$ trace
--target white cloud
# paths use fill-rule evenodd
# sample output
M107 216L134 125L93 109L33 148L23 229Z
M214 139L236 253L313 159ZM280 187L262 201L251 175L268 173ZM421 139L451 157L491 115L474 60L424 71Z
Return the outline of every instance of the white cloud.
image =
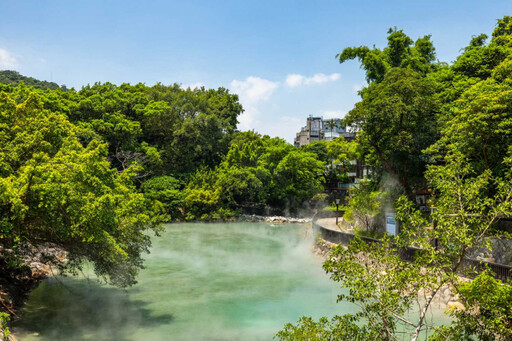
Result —
M230 85L232 91L238 94L242 102L256 103L263 100L267 100L274 91L278 86L278 82L273 82L259 77L255 77L251 76L242 81L238 80L233 80Z
M244 108L244 113L238 117L238 129L243 131L253 129L262 134L268 134L271 136L280 136L291 142L301 127L305 125L307 116L299 114L296 103L290 106L288 104L281 106L278 89L282 86L280 83L254 76L241 80L233 80L230 84L230 91L239 95L240 102ZM291 74L286 77L286 86L295 86L315 84L334 81L340 78L340 74L334 74L328 75L322 74L318 74L308 77L296 74ZM344 118L346 111L339 110L328 110L330 107L323 107L327 110L315 110L315 115L322 116L327 119L334 118ZM311 99L305 98L296 98L294 101L299 103Z
M18 66L18 60L8 51L4 49L0 48L0 69L16 69Z
M299 74L288 74L286 78L286 82L288 86L293 87L295 87L301 85L304 81L304 79L305 77Z
M298 74L288 74L286 78L286 82L288 86L292 87L296 87L301 85L305 85L318 84L334 81L338 80L341 76L339 73L335 73L328 75L321 73L317 73L310 77L306 77L302 75Z
M274 137L278 137L283 138L289 142L289 143L293 143L293 139L295 138L297 132L300 131L301 127L305 125L307 116L294 116L286 115L284 116L277 116L272 120L272 124L260 124L256 130L263 134L271 135L269 136Z
M309 78L306 78L304 83L307 85L310 84L318 84L327 82L331 81L335 81L339 79L340 78L340 74L338 73L334 73L330 75L326 75L322 73L319 73Z
M230 85L231 91L239 95L240 101L244 108L243 114L238 117L239 122L238 129L243 130L248 130L256 128L259 122L258 119L260 112L258 104L269 99L272 94L279 84L263 78L250 76L243 80L233 80Z

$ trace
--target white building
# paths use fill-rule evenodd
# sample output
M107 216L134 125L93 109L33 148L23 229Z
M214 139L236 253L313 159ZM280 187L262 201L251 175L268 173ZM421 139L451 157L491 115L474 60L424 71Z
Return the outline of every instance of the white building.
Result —
M295 135L294 144L297 147L303 146L315 141L325 140L330 141L338 137L342 136L349 141L355 139L355 134L347 131L345 127L341 123L341 118L324 119L320 116L315 117L311 115L307 119L306 126L302 127L300 131Z

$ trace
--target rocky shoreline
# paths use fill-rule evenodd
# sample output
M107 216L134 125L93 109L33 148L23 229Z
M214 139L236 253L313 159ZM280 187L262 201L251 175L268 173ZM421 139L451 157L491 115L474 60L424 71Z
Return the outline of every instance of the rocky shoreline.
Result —
M238 217L238 221L247 222L265 222L275 224L279 224L292 223L303 224L311 222L313 220L310 218L299 218L279 216L271 216L249 215L241 215Z
M53 275L53 267L57 266L66 262L67 258L67 253L57 246L51 244L47 244L36 248L31 245L24 245L14 252L14 250L0 248L0 254L4 255L0 260L0 311L8 314L12 320L18 318L18 310L27 300L31 291L36 288L41 281L48 277ZM15 266L12 265L12 259L17 259L20 264ZM4 333L0 326L0 337L4 340ZM6 340L16 340L12 333ZM13 254L17 257L8 257Z

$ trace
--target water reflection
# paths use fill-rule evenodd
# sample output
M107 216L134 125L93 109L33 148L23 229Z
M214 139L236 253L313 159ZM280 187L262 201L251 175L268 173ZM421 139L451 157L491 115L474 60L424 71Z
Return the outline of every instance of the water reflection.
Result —
M22 339L38 336L44 339L53 340L73 340L90 338L96 340L131 340L132 328L136 326L154 327L162 324L166 325L172 323L174 316L170 313L156 315L147 307L149 303L139 299L133 299L124 290L100 285L95 281L89 281L82 279L58 277L58 280L50 279L46 281L31 295L30 300L23 313L23 317L15 326L22 329ZM130 326L125 329L121 326Z

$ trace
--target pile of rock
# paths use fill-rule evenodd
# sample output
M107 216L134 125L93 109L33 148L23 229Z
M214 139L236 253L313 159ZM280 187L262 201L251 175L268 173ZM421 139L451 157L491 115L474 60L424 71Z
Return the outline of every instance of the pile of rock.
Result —
M63 264L67 261L67 252L51 244L46 244L38 247L27 247L22 258L26 265L28 264L32 273L32 277L38 279L43 279L53 274L52 271L52 266L57 266Z
M278 224L293 223L302 224L311 222L311 218L298 218L278 216L269 216L249 215L242 215L239 217L239 221L252 222L265 222L274 224Z
M318 238L315 242L315 243L312 250L314 254L326 260L328 259L333 247L337 245L320 238Z

